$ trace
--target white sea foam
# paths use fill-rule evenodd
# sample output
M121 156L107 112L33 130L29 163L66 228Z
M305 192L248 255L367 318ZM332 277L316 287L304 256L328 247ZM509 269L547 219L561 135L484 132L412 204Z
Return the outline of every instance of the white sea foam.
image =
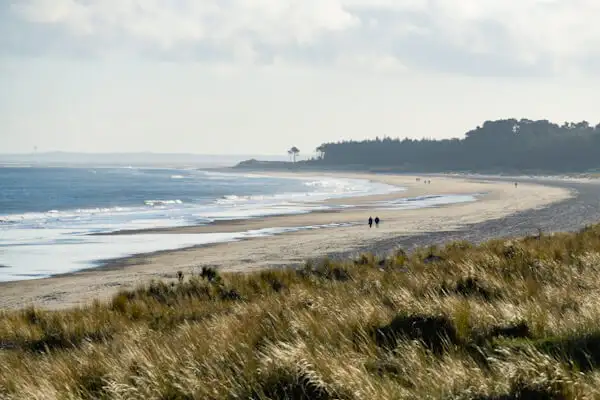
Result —
M161 206L175 204L183 204L183 201L179 200L180 199L177 199L173 200L145 200L144 203L149 206Z

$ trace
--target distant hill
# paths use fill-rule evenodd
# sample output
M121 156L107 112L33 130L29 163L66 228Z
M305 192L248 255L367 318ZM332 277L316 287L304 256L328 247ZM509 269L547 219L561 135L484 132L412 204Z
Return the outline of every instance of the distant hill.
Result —
M235 168L248 169L296 169L300 166L305 166L308 164L304 161L295 163L287 161L280 161L258 160L254 158L242 161L235 165Z
M322 155L309 164L333 167L348 166L352 165L367 168L392 168L396 170L432 172L460 171L517 172L587 172L600 169L600 125L592 126L586 121L576 123L566 122L560 125L546 120L504 119L493 121L488 121L466 133L463 139L432 140L428 139L393 139L388 137L372 140L325 143L316 149Z
M310 160L293 163L275 163L252 160L238 164L239 168L333 169L340 170L346 169L370 171L403 172L467 172L512 174L521 173L538 174L600 172L600 124L593 126L586 121L576 122L566 122L560 125L546 120L504 119L487 122L466 133L462 139L457 138L444 140L397 138L386 137L360 141L347 141L324 143L315 149L319 156Z

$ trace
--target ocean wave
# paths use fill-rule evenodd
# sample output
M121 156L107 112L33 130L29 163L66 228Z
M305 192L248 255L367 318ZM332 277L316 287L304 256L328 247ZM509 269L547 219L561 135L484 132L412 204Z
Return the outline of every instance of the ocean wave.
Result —
M73 210L51 210L44 212L33 212L15 215L0 215L0 219L5 227L9 224L18 224L24 227L68 227L72 225L82 230L85 225L91 228L98 224L104 227L108 225L123 226L137 225L144 221L154 221L156 226L179 224L193 224L200 220L216 218L221 219L239 219L282 214L297 214L334 207L332 204L324 205L318 202L332 198L340 198L357 195L388 193L403 189L370 181L353 179L308 177L306 178L292 178L306 184L307 190L298 192L286 192L274 194L253 195L229 194L217 199L204 199L184 202L180 199L167 199L161 198L149 199L137 206L85 208ZM209 174L237 176L234 174L215 172Z
M0 168L31 168L34 166L29 164L10 163L0 163Z
M179 175L171 175L171 179L185 179L186 177L187 176Z
M231 195L226 195L214 201L215 204L226 206L237 206L252 203L257 203L262 202L266 206L275 206L285 203L302 205L331 199L367 195L375 195L386 194L405 190L405 188L359 179L335 178L304 177L300 178L294 177L289 179L300 180L309 190L298 192L287 192L265 195L253 195L249 196Z
M266 196L262 195L249 196L233 195L226 195L214 201L215 204L220 205L238 205L242 203L253 201L258 201L265 200Z
M318 188L330 189L337 190L350 191L364 189L367 184L357 185L350 185L355 182L349 182L348 180L332 179L322 179L320 180L314 180L303 182L304 185L309 187Z
M176 200L145 200L144 203L148 206L160 206L178 204L183 204L183 201L178 199L174 199Z
M323 204L319 202L327 199L348 197L356 195L388 193L403 189L391 186L363 180L312 176L314 177L290 178L297 181L300 186L298 191L250 195L234 194L237 187L235 183L231 184L233 193L216 198L201 198L193 200L167 199L160 197L141 201L136 205L59 210L55 209L41 212L29 212L22 214L0 215L0 227L4 231L15 226L20 229L64 229L82 232L87 229L91 231L109 231L121 229L137 229L145 227L173 226L190 225L215 220L233 220L274 215L302 214L313 211L337 208L332 204ZM232 174L217 172L207 174L233 177L231 179L245 179L251 174ZM167 175L167 178L177 175L188 176L186 173L178 174L174 172ZM301 185L307 183L303 191ZM283 184L284 188L294 188Z
M203 171L199 171L203 176L210 177L222 177L243 178L273 178L267 175L262 175L254 173L227 172L211 171L201 170Z
M0 223L15 223L29 221L39 221L51 219L58 219L79 218L86 215L106 214L126 212L132 211L135 209L122 207L103 208L97 207L99 208L93 208L69 210L50 210L43 212L33 212L18 214L0 215Z

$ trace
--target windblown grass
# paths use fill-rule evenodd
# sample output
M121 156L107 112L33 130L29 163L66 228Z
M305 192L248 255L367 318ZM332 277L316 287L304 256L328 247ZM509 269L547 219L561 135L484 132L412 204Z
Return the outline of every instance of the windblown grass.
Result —
M108 304L95 303L83 308L52 312L30 308L0 313L0 398L15 399L360 399L432 398L485 399L557 399L600 398L600 226L593 226L576 233L491 241L478 246L462 242L439 248L421 249L409 255L401 251L383 260L367 254L344 262L325 260L298 270L268 270L247 274L220 274L205 268L201 274L162 281L119 293Z

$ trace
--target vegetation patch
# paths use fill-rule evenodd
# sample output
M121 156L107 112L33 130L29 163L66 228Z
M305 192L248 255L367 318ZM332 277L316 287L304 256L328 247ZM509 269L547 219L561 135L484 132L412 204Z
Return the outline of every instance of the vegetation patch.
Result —
M133 398L154 399L405 399L426 398L491 399L559 399L600 398L600 225L594 225L575 233L553 234L530 238L491 241L478 245L461 242L381 256L363 254L358 259L313 261L298 269L271 269L244 274L222 273L206 266L185 274L174 271L168 278L118 292L109 302L58 311L31 308L15 311L0 311L0 397L14 399L46 398L93 399Z
M317 147L319 158L292 163L247 161L238 164L238 168L284 168L288 165L292 169L311 168L340 168L356 166L380 171L409 172L458 172L471 171L520 175L524 173L541 174L584 172L595 171L598 167L597 153L595 150L600 147L600 124L594 126L586 121L557 124L547 120L509 119L489 120L465 133L464 138L435 140L427 138L420 139L396 138L387 137L357 141L352 140L324 143ZM559 156L562 162L555 162Z
M309 263L302 269L298 270L298 275L303 278L306 278L311 276L331 281L335 281L344 282L351 280L352 278L349 272L345 267L341 266L333 265L330 261L326 259L322 264L316 267Z

